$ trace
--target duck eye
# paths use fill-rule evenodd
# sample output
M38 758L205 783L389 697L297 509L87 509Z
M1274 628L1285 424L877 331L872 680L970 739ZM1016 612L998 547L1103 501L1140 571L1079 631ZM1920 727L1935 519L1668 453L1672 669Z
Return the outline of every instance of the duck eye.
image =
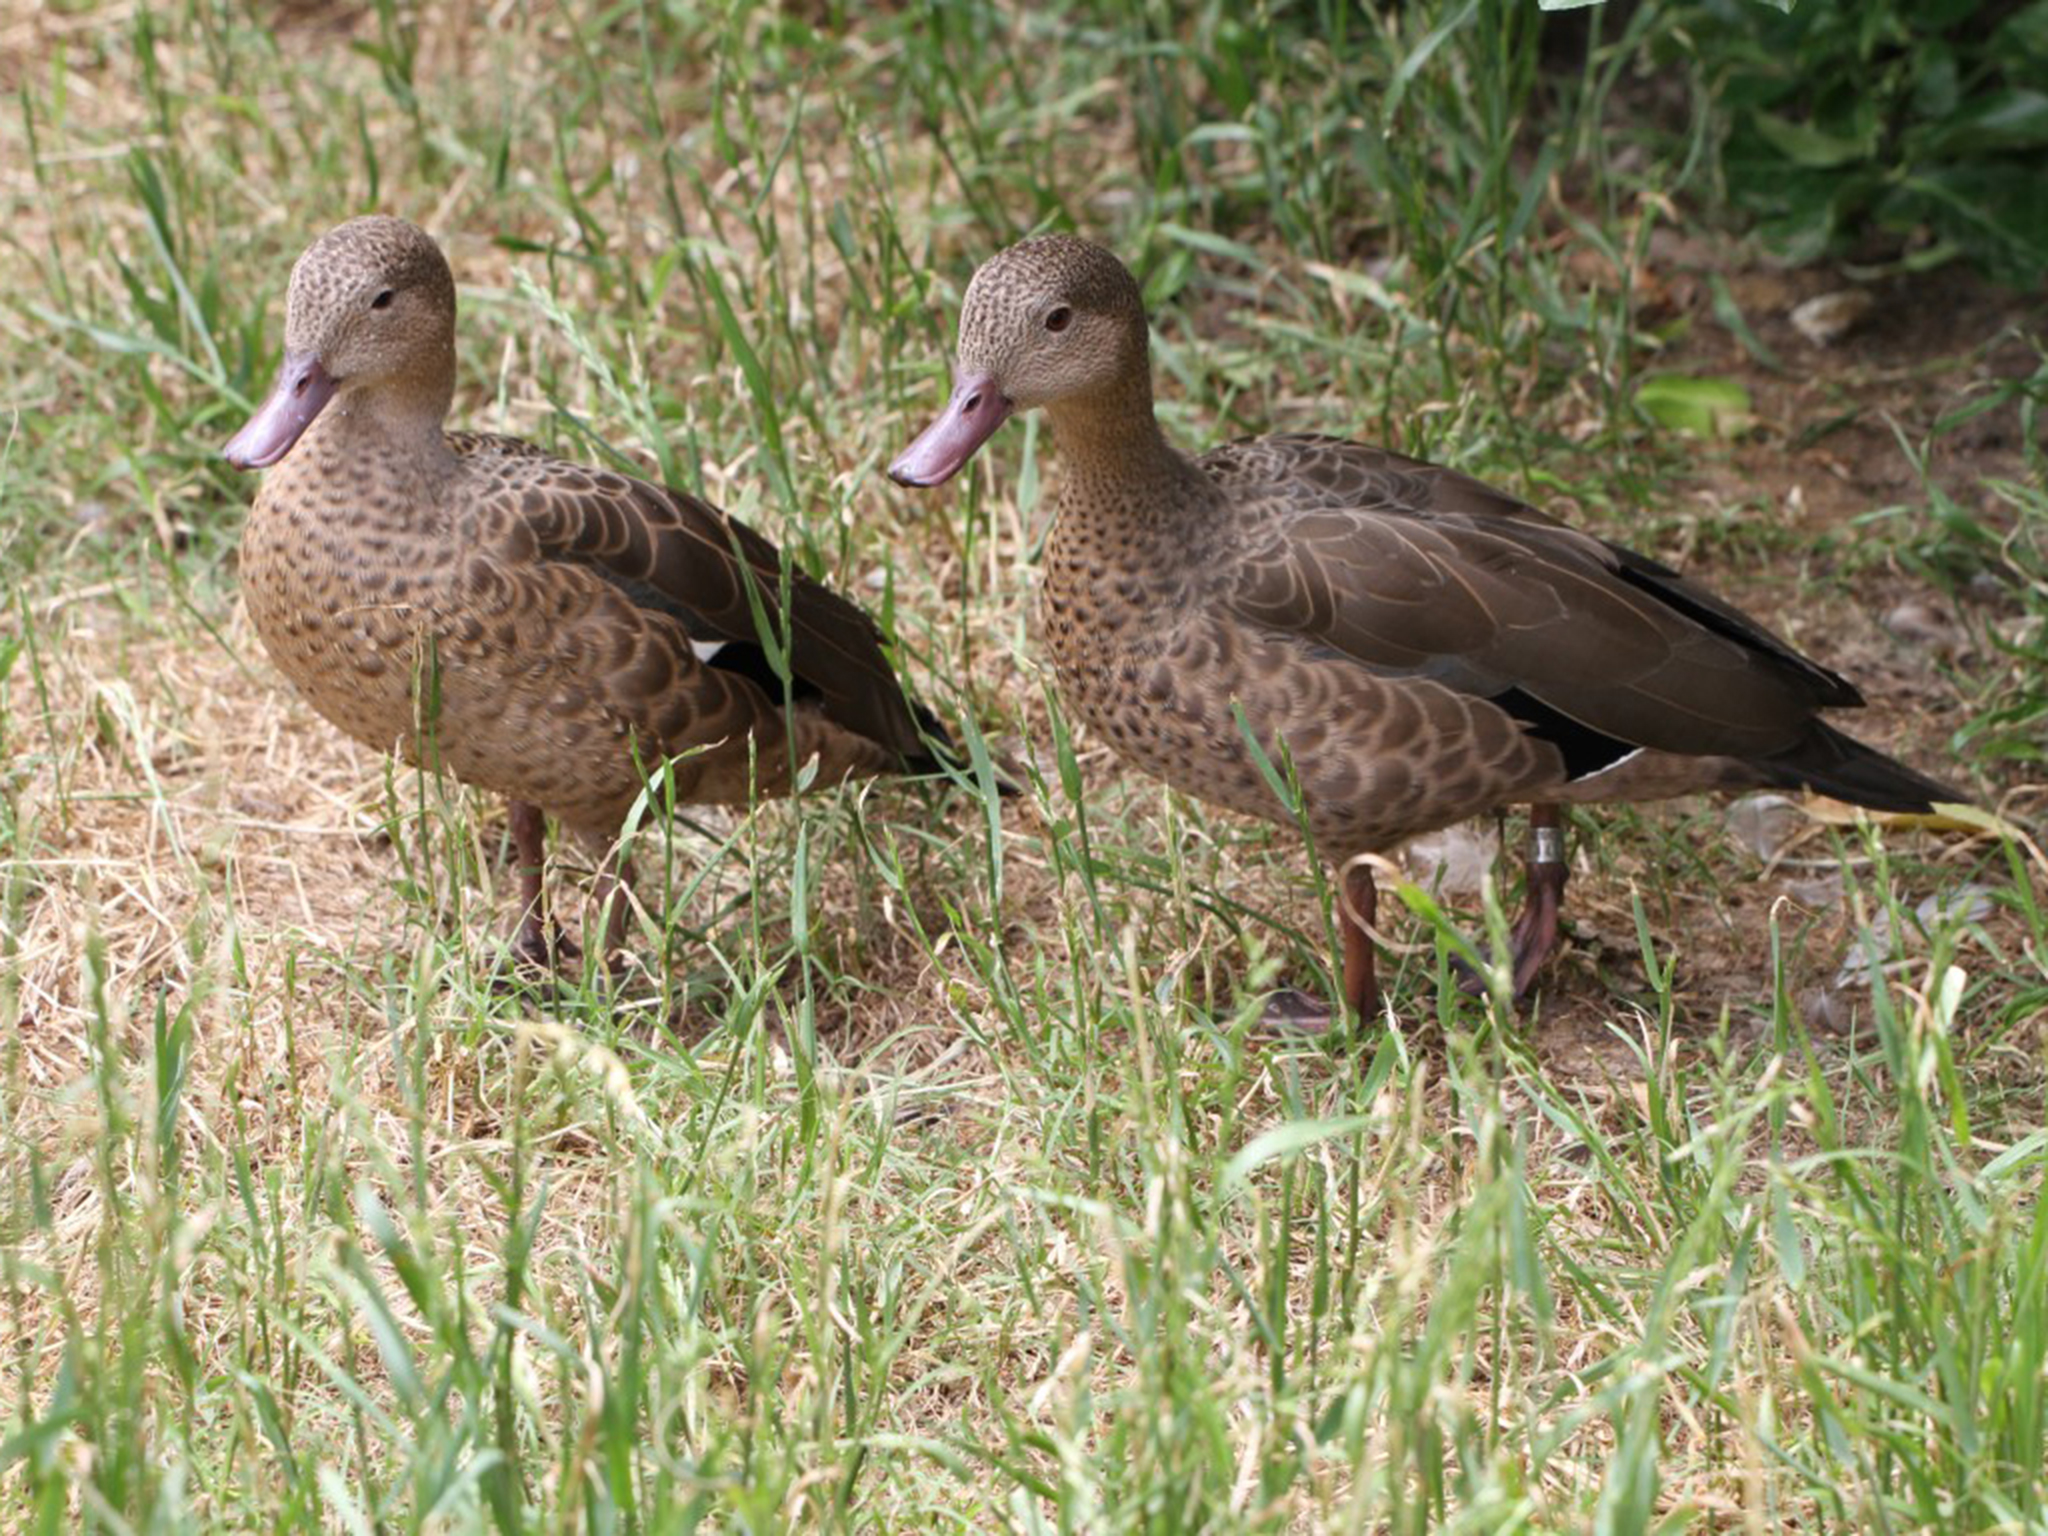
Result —
M1073 313L1070 307L1061 304L1048 312L1044 320L1045 329L1056 333L1066 330L1072 319Z
M386 289L379 292L371 301L371 308L379 310L389 308L395 297L395 291Z

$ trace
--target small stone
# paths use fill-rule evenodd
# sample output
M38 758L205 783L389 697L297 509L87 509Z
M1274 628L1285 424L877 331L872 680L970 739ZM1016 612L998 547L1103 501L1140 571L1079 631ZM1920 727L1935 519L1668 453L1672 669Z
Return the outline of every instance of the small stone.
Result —
M2009 598L2012 594L2014 582L1995 568L1975 572L1966 583L1965 591L1972 601L1983 603L1997 602Z
M1890 910L1877 911L1868 928L1850 946L1836 974L1835 985L1840 988L1868 987L1874 973L1889 963L1893 947L1893 924ZM1911 926L1923 932L1934 927L1979 922L1991 912L1993 903L1987 887L1967 883L1952 890L1931 895L1916 905L1907 937L1911 938Z
M1809 910L1822 911L1840 907L1843 899L1843 883L1841 873L1837 870L1810 878L1785 881L1782 888L1786 896Z
M1833 1035L1845 1034L1852 1020L1848 1000L1837 987L1815 986L1799 994L1798 1003L1804 1023L1813 1032Z
M1490 826L1482 823L1462 823L1414 839L1406 846L1404 860L1416 885L1456 898L1475 896L1480 890L1499 853L1499 839Z
M1790 323L1813 345L1821 347L1835 346L1851 334L1873 307L1875 301L1865 289L1843 289L1816 296L1794 306L1789 315Z
M1926 648L1945 658L1953 656L1964 647L1965 637L1951 617L1938 605L1919 599L1912 599L1899 604L1886 613L1881 621L1885 629L1899 640Z
M1961 923L1980 922L1992 912L1993 904L1989 888L1971 883L1925 898L1915 906L1915 914L1923 928L1942 923Z
M1806 820L1795 802L1782 794L1758 793L1745 796L1733 803L1726 813L1729 832L1759 859L1767 861L1782 853Z

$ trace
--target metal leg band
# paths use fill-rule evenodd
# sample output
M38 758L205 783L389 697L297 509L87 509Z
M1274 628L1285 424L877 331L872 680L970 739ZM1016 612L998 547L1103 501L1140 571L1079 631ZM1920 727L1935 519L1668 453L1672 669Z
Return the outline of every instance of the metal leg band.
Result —
M1532 864L1562 864L1565 859L1565 841L1562 826L1537 824L1530 828L1529 858Z

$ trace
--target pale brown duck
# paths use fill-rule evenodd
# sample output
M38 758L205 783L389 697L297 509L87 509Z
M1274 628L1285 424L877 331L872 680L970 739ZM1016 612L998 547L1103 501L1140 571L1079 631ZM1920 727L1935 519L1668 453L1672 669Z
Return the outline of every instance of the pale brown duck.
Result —
M782 561L771 542L698 498L621 474L563 461L512 437L444 432L455 384L455 286L443 252L422 230L394 217L354 218L319 238L291 272L283 362L272 394L224 450L237 467L266 469L241 546L242 583L250 615L272 659L321 714L352 737L508 797L525 902L516 947L540 960L552 949L541 897L543 811L599 850L609 845L652 774L667 764L679 802L736 806L782 792L815 759L817 779L935 768L946 738L932 717L909 701L865 612ZM610 899L607 956L623 936L624 902ZM785 655L788 686L768 658Z
M1806 787L1873 810L1915 812L1960 795L1824 724L1818 711L1863 703L1857 690L1724 602L1651 559L1568 526L1466 475L1332 437L1287 434L1240 441L1191 459L1166 442L1153 413L1146 320L1137 283L1112 253L1074 237L1047 234L1006 249L976 271L963 302L953 394L944 413L889 469L900 484L929 487L950 478L1013 411L1044 407L1060 454L1060 484L1042 580L1043 629L1065 700L1122 758L1196 797L1293 826L1294 820L1245 740L1245 727L1275 766L1290 760L1316 847L1340 869L1345 999L1361 1011L1376 998L1371 934L1377 888L1362 855L1390 852L1408 838L1517 803L1533 807L1527 907L1513 930L1512 988L1522 994L1555 946L1566 870L1559 806L1761 786ZM1285 993L1274 1012L1298 1021L1313 1008Z

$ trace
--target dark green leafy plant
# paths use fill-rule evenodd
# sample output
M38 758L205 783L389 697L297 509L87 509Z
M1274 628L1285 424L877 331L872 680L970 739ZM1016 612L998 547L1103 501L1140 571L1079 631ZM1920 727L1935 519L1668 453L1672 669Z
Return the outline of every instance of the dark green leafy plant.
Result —
M1720 166L1730 204L1755 214L1764 237L1793 261L1844 253L1930 265L1961 255L2000 280L2024 286L2048 271L2048 200L2042 199L2042 167L2048 152L2048 0L1888 0L1852 5L1809 3L1782 10L1748 0L1700 0L1675 18L1705 74L1705 85L1725 124Z

